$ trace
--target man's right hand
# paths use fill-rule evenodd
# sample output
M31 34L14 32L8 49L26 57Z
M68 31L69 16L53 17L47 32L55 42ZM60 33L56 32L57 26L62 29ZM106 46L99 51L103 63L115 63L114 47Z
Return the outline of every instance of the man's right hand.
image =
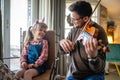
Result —
M74 43L69 40L65 39L64 39L60 41L60 45L65 52L68 53L74 49Z

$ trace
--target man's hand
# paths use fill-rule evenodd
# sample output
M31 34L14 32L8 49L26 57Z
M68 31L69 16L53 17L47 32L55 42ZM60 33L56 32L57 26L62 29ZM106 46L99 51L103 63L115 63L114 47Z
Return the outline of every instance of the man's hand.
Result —
M85 50L88 56L88 58L93 58L97 57L98 53L98 48L97 50L98 46L98 42L97 39L96 39L92 37L88 39L85 44Z
M74 43L69 40L65 39L64 39L60 41L60 45L65 52L67 53L73 50L74 48Z

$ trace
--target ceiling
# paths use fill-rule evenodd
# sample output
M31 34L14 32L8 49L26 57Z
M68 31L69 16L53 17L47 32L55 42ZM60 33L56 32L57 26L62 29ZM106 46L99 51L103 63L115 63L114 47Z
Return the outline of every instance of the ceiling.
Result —
M107 8L108 14L111 18L116 20L120 20L120 0L101 0L101 4Z

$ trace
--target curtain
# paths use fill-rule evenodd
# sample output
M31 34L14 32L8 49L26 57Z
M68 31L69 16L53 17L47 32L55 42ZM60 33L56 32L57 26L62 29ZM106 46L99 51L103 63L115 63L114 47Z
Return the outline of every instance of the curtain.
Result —
M50 19L52 28L56 31L56 39L57 45L56 43L56 47L57 49L59 45L58 44L59 40L60 40L65 37L64 36L65 22L65 0L51 0L51 4L50 2L51 6L50 4L51 17L50 15L51 18ZM65 60L63 55L58 56L60 57L60 58L58 66L58 73L62 75L66 74L64 73L65 69L64 67L65 65L64 66ZM56 54L57 52L58 48L57 50L56 48Z
M47 23L48 27L49 30L53 30L52 24L51 21L52 23L51 19L52 21L51 14L51 8L50 10L51 6L50 8L51 3L50 5L51 1L52 0L39 0L39 18L40 20L44 18L45 19L45 23Z
M57 51L59 39L60 41L63 37L64 38L65 21L65 0L39 0L39 19L43 19L41 18L45 17L45 24L46 22L49 28L49 30L55 30L56 34L56 54L57 56ZM61 54L59 63L58 65L59 69L58 70L58 74L64 75L65 73L66 75L64 67L65 62L64 62L65 60L63 54L62 56Z
M3 47L2 47L2 15L1 15L1 10L0 10L0 60L2 60L3 57ZM1 8L0 8L1 9Z
M39 14L38 16L39 10L38 4L39 6L39 0L31 0L31 25L35 23L34 22L38 19L39 19Z
M50 30L55 30L57 35L61 37L59 38L63 38L64 36L64 32L65 20L64 22L65 18L65 0L39 0L39 19L45 18L45 24L46 22Z
M65 19L65 0L31 0L31 14L32 12L31 16L32 24L35 20L36 19L43 20L41 19L45 18L45 21L43 22L47 23L49 31L50 30L55 30L58 37L59 35L59 38L57 38L57 42L60 37L60 39L64 38L64 33Z

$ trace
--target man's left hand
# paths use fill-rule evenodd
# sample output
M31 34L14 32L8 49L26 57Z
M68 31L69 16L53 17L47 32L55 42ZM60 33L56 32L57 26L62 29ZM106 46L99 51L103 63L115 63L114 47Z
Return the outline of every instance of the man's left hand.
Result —
M86 41L85 46L85 50L88 56L88 58L93 58L97 57L98 53L98 48L97 50L98 44L98 42L96 38L91 37Z

